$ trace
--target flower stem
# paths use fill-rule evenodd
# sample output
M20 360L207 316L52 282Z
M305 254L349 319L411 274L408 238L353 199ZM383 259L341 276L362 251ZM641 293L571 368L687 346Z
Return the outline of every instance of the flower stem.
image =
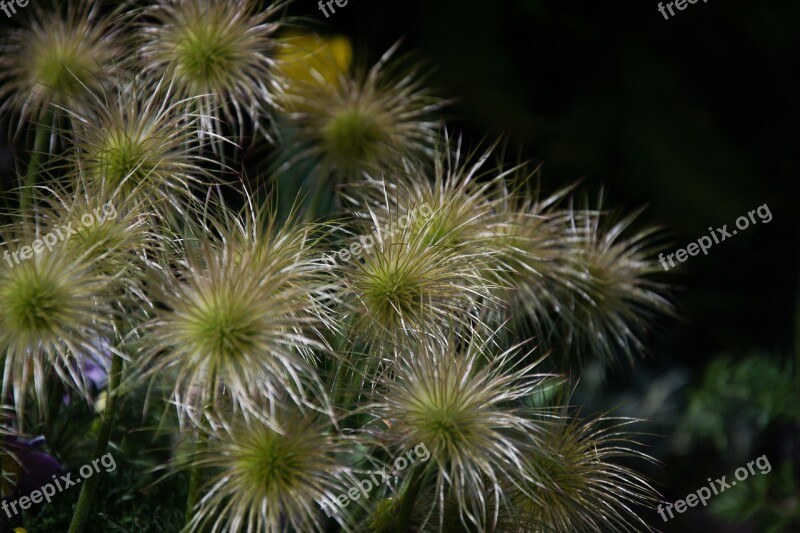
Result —
M36 174L39 170L41 157L45 152L46 143L51 129L47 125L52 117L52 110L48 110L45 115L44 120L36 126L33 150L27 168L25 179L20 195L20 207L23 214L33 203L33 192L36 182Z
M416 501L424 480L424 474L427 469L427 464L421 463L416 468L412 475L410 482L402 498L398 515L398 519L396 523L396 533L407 533L410 529L410 524L411 518Z
M187 528L190 523L193 516L193 510L199 499L200 493L200 489L202 478L202 471L199 465L195 464L191 470L191 474L185 514L185 521ZM198 452L204 449L208 444L208 437L207 433L201 430L195 445L195 451Z
M185 522L187 530L193 516L193 510L199 499L201 491L202 479L202 468L197 462L192 466L190 477L185 516ZM206 429L205 418L198 425L198 436L195 445L195 454L204 452L208 446L209 440L209 434ZM217 381L215 376L208 376L208 385L209 397L213 399ZM210 407L207 404L206 408Z
M112 360L107 391L107 404L105 409L103 422L95 445L93 458L98 458L105 454L113 426L117 399L117 391L120 380L122 368L122 358L112 353ZM101 476L93 476L86 479L85 483L82 487L79 499L69 529L69 533L83 533L97 487Z

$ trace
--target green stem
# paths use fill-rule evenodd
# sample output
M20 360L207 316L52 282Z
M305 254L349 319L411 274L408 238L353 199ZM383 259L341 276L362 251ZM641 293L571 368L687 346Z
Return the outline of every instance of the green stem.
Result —
M116 406L118 400L117 395L122 369L122 358L117 355L112 355L112 361L107 392L107 404L105 409L103 422L95 445L93 458L98 458L105 455L113 426ZM101 476L93 476L88 478L82 487L80 496L69 529L69 533L83 533L86 524L97 487Z
M200 490L202 478L202 471L199 465L195 464L191 470L191 474L185 514L185 522L187 527L189 525L193 516L193 510L200 497ZM201 429L197 440L195 444L195 451L202 451L208 444L208 436L206 432Z
M185 515L185 522L187 530L193 516L193 510L200 498L202 479L202 468L196 461L191 470ZM202 423L198 429L198 436L195 445L195 454L203 452L208 447L209 439L209 435ZM217 381L214 375L208 377L208 389L210 398L214 398L214 394ZM210 406L206 404L206 409ZM213 406L213 399L211 403Z
M396 533L407 533L410 529L411 518L417 498L424 481L424 474L427 469L427 464L421 463L416 468L412 476L408 486L402 498L398 515L398 519L396 523Z
M37 124L35 131L34 146L28 166L20 197L20 206L22 213L26 212L29 206L33 204L33 193L36 182L36 174L39 170L41 157L45 153L46 143L50 133L50 129L47 125L52 118L52 110L48 110L44 117L43 122Z
M313 182L314 188L314 193L309 202L302 219L306 222L311 222L315 221L323 210L320 209L324 198L330 194L331 194L327 187L328 181L324 179L318 179Z

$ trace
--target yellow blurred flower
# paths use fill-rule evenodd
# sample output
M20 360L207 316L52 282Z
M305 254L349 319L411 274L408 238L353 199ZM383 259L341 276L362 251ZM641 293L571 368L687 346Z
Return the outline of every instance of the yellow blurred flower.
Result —
M282 44L276 58L281 74L287 84L294 85L309 83L336 83L339 76L348 73L352 60L352 48L348 38L340 35L329 37L325 37L313 34L287 33L279 40Z

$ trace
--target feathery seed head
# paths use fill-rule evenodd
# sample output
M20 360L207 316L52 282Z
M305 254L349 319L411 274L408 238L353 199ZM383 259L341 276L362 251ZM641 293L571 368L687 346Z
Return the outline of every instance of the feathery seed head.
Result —
M518 494L516 498L518 515L521 522L519 531L529 532L556 531L603 531L610 528L616 531L634 531L649 530L648 526L635 512L635 506L652 507L659 495L645 479L629 468L615 463L618 459L639 459L652 462L652 458L634 448L637 444L623 427L636 421L611 418L598 418L585 421L561 417L546 437L547 455L529 455L526 460L526 466L537 481L529 487L529 494Z
M445 138L437 142L433 164L404 159L401 168L393 169L388 179L384 171L378 178L366 174L364 180L352 184L346 197L359 210L362 217L369 217L369 211L374 211L376 217L385 223L395 212L406 213L419 206L427 206L429 213L423 217L415 217L411 231L412 235L422 235L426 243L458 248L466 251L491 253L495 236L493 229L498 224L499 198L495 191L507 172L485 168L493 150L493 146L477 157L462 154L461 139L453 142L445 131Z
M357 335L376 348L386 347L422 336L442 337L455 324L462 328L480 322L481 311L496 304L491 295L492 284L484 278L476 265L480 264L480 257L438 244L427 244L425 234L413 234L407 217L394 217L382 228L374 217L369 246L365 240L362 255L339 267L343 281L343 299L349 302L355 318L354 329Z
M43 195L42 217L47 220L50 235L61 235L65 238L56 244L55 249L64 248L77 254L85 256L96 264L96 268L104 274L132 287L138 284L142 277L144 264L141 258L155 249L159 244L153 231L150 219L141 202L136 199L96 189L83 180L78 180L69 191L52 184L47 190L48 195Z
M274 69L273 57L278 44L273 35L280 24L268 21L283 7L281 3L274 4L266 11L258 11L255 1L223 0L168 0L142 11L141 30L142 34L141 59L145 74L155 80L172 79L179 98L189 98L184 101L188 110L199 113L201 130L221 133L220 119L224 119L237 129L236 136L241 139L244 133L240 130L244 113L258 126L267 105L271 104Z
M258 418L247 421L237 420L216 432L216 438L211 441L209 449L197 457L195 463L215 472L208 484L209 488L189 526L194 530L206 528L211 531L277 532L289 529L296 531L323 531L323 505L343 525L350 520L335 500L355 484L351 469L341 458L350 451L345 439L340 436L329 418L310 412L302 413L295 407L278 409L275 416L269 420Z
M387 438L395 441L399 448L406 449L423 441L431 452L431 466L436 472L435 502L439 507L439 515L444 516L442 507L448 496L456 500L460 518L464 525L496 522L500 508L507 504L507 487L528 478L524 468L524 459L528 453L538 454L542 449L541 440L545 434L546 423L537 421L530 409L521 402L542 388L549 376L533 373L536 363L526 366L515 363L522 356L516 347L499 354L493 353L491 338L482 341L476 334L471 339L451 340L444 345L424 342L407 354L399 353L394 376L386 380L371 411L388 423Z
M151 204L179 204L181 198L190 194L190 187L209 175L202 165L210 160L196 154L203 143L196 134L198 118L194 117L187 118L181 114L181 108L192 98L176 102L174 98L174 88L160 83L148 88L140 86L138 82L133 82L121 89L114 89L92 95L95 104L90 112L71 113L74 124L74 144L70 161L89 185L100 193L140 197Z
M30 392L31 378L41 406L44 401L44 383L48 369L52 367L66 384L88 398L90 382L76 362L80 356L94 357L99 339L113 337L116 314L111 303L116 297L113 280L103 274L94 259L74 249L60 248L49 251L43 246L29 258L15 262L30 252L30 245L41 235L27 221L19 228L5 232L2 239L4 251L20 251L18 255L9 254L0 265L0 342L0 356L4 362L2 397L12 392L17 410L21 413L24 400Z
M304 403L309 385L316 387L316 374L309 362L312 349L323 349L317 329L327 317L326 301L329 287L315 261L308 237L308 228L287 225L277 230L268 224L267 229L249 233L252 227L243 222L237 227L211 229L200 237L197 249L188 244L185 266L166 276L161 308L146 327L151 345L146 367L152 372L175 369L174 395L181 413L202 413L205 408L217 408L229 401L236 411L256 412L258 398L275 396L276 391L288 390L296 402Z
M633 213L613 224L609 224L607 215L598 210L585 209L571 212L569 241L575 243L575 264L581 281L570 287L562 301L563 330L560 338L566 339L565 348L582 357L595 353L611 362L622 356L632 360L634 354L644 350L643 338L648 331L652 320L659 315L671 315L674 307L665 295L665 286L651 278L661 270L652 256L652 237L658 228L646 228L628 237L622 237L641 211Z
M395 76L387 72L386 64L396 47L388 51L378 63L364 75L349 76L342 73L329 83L318 76L314 81L303 83L296 79L286 82L278 100L286 114L283 118L289 144L296 144L296 150L290 150L293 159L283 164L289 166L295 162L311 158L319 164L323 172L332 172L341 177L357 177L365 170L375 170L399 164L402 158L421 155L430 152L437 124L429 118L442 106L440 101L428 95L412 71Z
M20 127L26 119L42 120L45 113L51 109L58 115L60 109L50 104L70 109L84 109L88 103L85 98L84 87L98 88L107 80L113 83L120 69L115 63L123 54L116 40L118 30L98 15L98 4L92 0L83 0L76 2L70 2L65 14L60 6L45 7L31 6L32 16L26 27L12 31L4 38L0 58L0 99L7 99L0 111L14 110L20 116Z
M559 208L559 202L573 189L569 186L545 198L529 192L523 193L503 187L498 202L498 214L491 230L494 236L491 244L497 253L494 257L497 262L496 275L501 279L500 283L510 288L503 296L510 304L508 308L518 313L503 318L514 320L515 324L529 324L535 337L543 340L550 339L557 323L571 319L563 308L570 290L582 283L582 274L576 263L576 250L579 239L570 229L573 218L569 210Z

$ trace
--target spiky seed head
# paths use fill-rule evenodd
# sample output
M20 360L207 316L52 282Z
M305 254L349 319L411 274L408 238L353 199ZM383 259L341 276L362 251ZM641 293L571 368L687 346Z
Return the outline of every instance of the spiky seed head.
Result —
M25 398L34 389L41 406L45 401L45 377L52 368L66 385L88 398L90 381L76 362L82 357L89 357L98 361L97 344L100 339L113 337L116 315L112 303L117 296L114 281L102 273L96 260L74 248L61 248L50 251L39 243L39 253L31 250L32 244L43 236L34 227L35 222L25 221L16 228L4 231L1 248L10 252L0 264L0 298L4 304L0 308L0 353L4 367L2 397L13 397L18 412L22 412ZM19 252L15 259L13 252Z
M143 10L140 27L141 39L140 56L145 75L155 81L165 78L174 80L177 96L185 101L187 111L200 115L199 125L203 131L222 133L221 118L236 129L236 135L240 140L244 133L240 128L245 114L258 126L271 104L274 81L274 56L277 45L273 35L280 25L269 20L283 7L279 2L260 12L256 2L249 0L168 0Z
M493 147L478 156L463 154L460 138L453 142L445 131L445 138L437 141L432 163L404 159L401 166L374 176L367 174L363 180L354 182L347 189L346 198L351 202L362 217L368 217L371 210L383 224L396 213L405 214L424 205L428 212L426 216L414 217L411 234L424 234L426 243L443 245L470 251L490 250L494 236L492 229L496 222L499 207L494 189L503 176L502 171L487 168L487 162L492 153Z
M97 271L114 280L118 288L137 300L144 296L142 289L147 262L163 252L163 239L169 238L169 232L162 226L157 234L154 230L154 218L140 199L96 188L80 176L67 187L62 187L55 183L48 186L40 196L42 225L44 232L54 236L63 236L55 239L54 254L63 250L84 257L95 265ZM124 303L126 299L113 298L118 303ZM126 315L131 319L133 314L128 308Z
M535 364L521 365L519 346L500 353L493 351L491 338L481 340L477 333L469 339L452 339L444 345L437 343L422 343L413 351L398 353L393 375L383 382L369 411L388 423L385 437L400 449L408 449L423 442L431 452L430 468L434 469L436 480L433 501L439 508L438 516L443 516L442 504L449 496L456 500L460 518L465 526L496 523L500 508L507 504L507 487L528 478L523 466L526 455L541 452L540 440L545 434L546 423L537 421L522 401L543 387L549 376L534 373Z
M419 337L431 337L444 338L451 327L467 328L480 323L483 309L498 304L491 296L492 283L482 276L480 267L483 257L439 244L430 244L425 232L412 232L413 217L393 217L383 227L375 217L371 227L366 223L362 229L371 231L362 235L363 252L343 264L340 260L337 267L343 282L342 298L349 303L354 319L354 331L358 337L378 350Z
M286 166L310 158L316 162L324 174L332 172L341 178L358 177L362 171L380 169L399 164L403 157L424 155L430 151L437 125L431 118L441 106L441 101L429 95L414 72L403 72L397 75L391 74L386 65L395 48L389 50L379 62L365 74L348 75L342 74L329 84L318 78L311 82L302 83L295 79L285 84L277 101L285 112L281 125L285 127L287 143L293 148L287 151L292 159L282 162Z
M98 194L115 195L126 198L131 196L162 208L179 206L185 203L182 199L191 194L191 186L210 180L208 168L220 166L197 154L203 144L196 132L198 118L185 116L180 113L187 101L177 101L173 87L161 82L151 87L146 87L135 81L121 88L114 88L92 95L94 105L89 112L71 112L74 125L72 150L69 156L69 163L77 172L76 180L81 179Z
M526 457L526 466L537 483L530 485L528 494L519 493L515 498L520 524L518 530L530 533L549 531L604 531L610 528L616 531L635 531L650 530L645 521L636 514L636 507L652 508L659 495L646 479L627 466L619 465L617 461L643 460L651 463L655 460L638 450L635 435L624 428L636 420L601 417L587 420L582 420L562 416L546 435L545 445L549 453L545 455L530 455Z
M350 522L346 509L339 508L337 497L356 485L351 468L342 460L354 444L340 436L329 418L312 412L302 412L294 406L277 408L275 415L268 419L237 420L224 424L216 433L207 450L196 457L194 464L211 469L214 473L207 486L207 491L189 526L191 530L264 532L295 531L322 531L324 519L322 505L341 525Z
M582 284L582 273L576 262L576 250L580 239L570 230L573 219L570 210L560 207L560 202L571 192L571 186L543 198L537 193L523 192L516 188L503 187L497 205L497 215L491 230L494 236L490 244L497 251L495 258L498 264L495 273L500 277L502 285L510 287L502 297L510 303L508 310L514 310L503 318L513 320L515 325L531 326L531 333L538 339L552 339L553 331L562 320L567 321L570 317L564 313L564 304L571 289Z
M672 315L674 308L666 295L666 286L653 278L661 270L653 255L653 237L658 228L648 227L626 236L626 232L641 212L635 212L615 222L604 212L587 208L571 212L569 240L575 244L573 265L578 270L581 282L571 287L562 300L562 316L566 317L561 326L560 337L566 350L580 358L598 354L605 362L613 362L622 357L632 360L635 354L644 351L644 339L655 317Z
M85 97L85 88L98 88L107 81L112 86L120 71L119 58L124 56L117 39L118 29L99 14L98 4L93 0L83 0L68 3L65 14L60 6L30 6L31 19L24 27L10 32L3 40L0 57L0 99L5 99L1 112L12 110L20 116L20 126L26 119L43 120L45 113L52 109L55 114L52 124L56 123L63 109L85 109L89 103Z
M155 375L165 371L174 371L174 396L182 414L200 414L232 403L234 411L254 412L259 398L272 396L278 391L289 390L300 404L312 396L322 397L322 392L306 390L317 385L316 374L309 362L312 349L323 348L317 329L327 317L327 297L329 287L310 245L309 228L288 224L279 229L273 226L251 233L252 226L241 220L239 226L218 227L200 236L198 244L187 245L185 264L157 283L165 286L155 317L146 325L150 350L144 366Z

